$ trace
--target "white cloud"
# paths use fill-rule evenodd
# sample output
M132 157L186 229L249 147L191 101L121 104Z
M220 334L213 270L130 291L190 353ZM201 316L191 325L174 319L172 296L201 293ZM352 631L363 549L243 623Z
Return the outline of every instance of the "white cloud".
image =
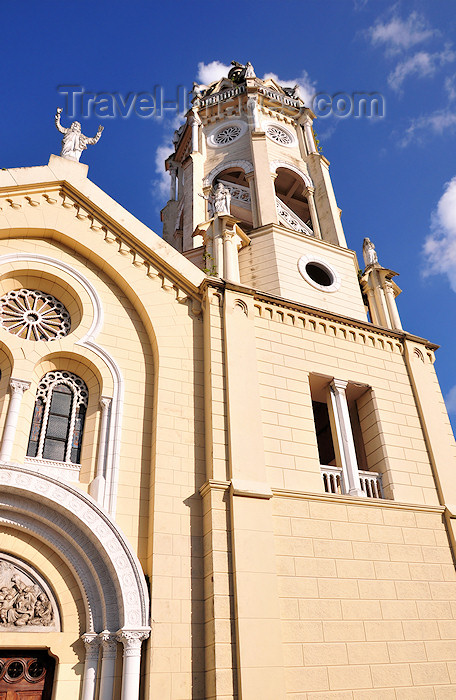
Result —
M316 93L316 83L312 81L307 71L303 70L300 77L292 79L285 79L279 78L275 73L268 73L263 76L263 80L272 79L281 86L292 87L298 84L301 98L307 106L310 106L313 98Z
M414 75L420 78L428 77L434 75L438 68L456 59L456 53L447 46L443 51L434 53L423 52L419 52L397 64L396 68L392 71L388 77L388 83L393 90L400 91L403 83L406 78Z
M456 127L456 113L448 108L436 111L430 114L413 119L402 138L398 141L398 145L402 147L406 147L413 141L423 142L425 138L431 135L440 135L446 132L451 131Z
M375 25L369 29L369 34L372 44L378 46L383 46L388 53L396 53L410 48L435 36L438 32L430 27L424 17L413 11L405 21L397 16L393 16L388 22L377 21Z
M456 386L453 386L444 398L446 406L448 413L456 415Z
M444 192L431 216L431 232L425 242L423 252L426 257L427 266L424 275L439 274L447 275L452 290L456 292L456 176L450 182L446 183Z
M174 150L171 143L159 145L155 153L155 172L157 173L158 177L152 180L152 193L155 198L159 199L163 207L169 198L170 186L170 178L169 174L165 169L165 160Z
M448 95L449 102L456 100L456 73L451 76L447 76L445 79L444 86L446 91Z
M172 139L175 130L185 122L185 114L181 113L177 113L171 118L164 118L163 123L164 131L161 145L156 148L155 155L155 170L157 177L151 180L151 190L153 198L158 202L160 209L165 205L169 198L170 188L170 175L165 169L165 161L174 151L174 147Z
M224 77L227 77L231 66L226 65L216 60L206 64L203 62L199 62L198 65L197 81L205 85L207 85Z

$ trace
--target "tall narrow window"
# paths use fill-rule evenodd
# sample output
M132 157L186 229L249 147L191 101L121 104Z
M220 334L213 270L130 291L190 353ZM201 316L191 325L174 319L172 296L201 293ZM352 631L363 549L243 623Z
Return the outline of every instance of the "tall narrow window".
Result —
M29 439L27 456L33 458L73 463L79 463L81 450L83 429L88 398L88 390L83 380L71 372L61 371L53 371L47 373L39 383Z

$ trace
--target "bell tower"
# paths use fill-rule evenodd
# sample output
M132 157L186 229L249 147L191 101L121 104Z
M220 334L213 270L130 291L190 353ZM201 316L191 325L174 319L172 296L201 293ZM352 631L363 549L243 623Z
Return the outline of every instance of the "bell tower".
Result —
M194 84L192 105L185 122L174 134L175 151L165 162L171 176L170 199L162 212L164 238L208 274L324 310L361 320L367 320L367 308L358 281L358 264L355 252L348 249L329 171L329 161L318 151L312 127L315 116L300 98L298 87L281 87L273 79L259 80L251 63L243 65L233 61L228 76L207 86Z

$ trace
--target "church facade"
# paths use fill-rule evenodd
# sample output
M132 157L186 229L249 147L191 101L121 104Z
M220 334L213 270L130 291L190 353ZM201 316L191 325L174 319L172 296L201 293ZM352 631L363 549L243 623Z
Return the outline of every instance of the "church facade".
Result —
M80 129L70 129L71 147L44 166L0 171L0 697L40 700L232 699L293 700L446 700L456 696L455 444L433 366L436 345L403 329L395 300L400 290L369 239L365 239L363 270L347 245L326 159L319 151L312 130L313 116L295 90L256 78L252 65L235 64L227 77L208 86L194 85L193 107L173 140L175 149L165 163L170 173L170 198L162 212L163 238L151 231L89 180L87 166L77 161L88 140L79 149Z

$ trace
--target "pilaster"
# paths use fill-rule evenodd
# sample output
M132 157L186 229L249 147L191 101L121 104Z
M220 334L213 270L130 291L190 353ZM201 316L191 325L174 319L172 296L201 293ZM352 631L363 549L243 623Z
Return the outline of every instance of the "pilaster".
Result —
M320 224L322 239L343 247L347 247L346 241L340 217L340 211L337 204L329 172L329 163L324 157L317 153L311 152L307 159L310 174L315 187L315 202Z
M202 186L204 174L204 158L202 154L196 151L191 153L184 163L184 216L183 239L183 252L202 245L202 241L200 236L193 236L196 226L205 220L205 201L203 197L203 190Z
M411 340L404 339L405 361L409 374L430 458L440 503L445 507L445 518L453 553L453 557L456 558L456 481L454 471L454 466L456 458L456 446L445 406L433 365L431 355L423 345L419 345Z
M255 175L255 199L257 203L256 212L259 226L272 223L278 223L277 211L275 201L274 177L270 170L269 159L266 141L266 136L264 132L251 132L251 143L252 157Z
M273 531L273 520L271 502L272 492L266 481L266 475L255 345L253 297L239 290L225 288L224 301L225 358L227 397L227 418L229 455L231 530L238 681L239 698L243 700L278 700L285 695L284 685L281 630Z

